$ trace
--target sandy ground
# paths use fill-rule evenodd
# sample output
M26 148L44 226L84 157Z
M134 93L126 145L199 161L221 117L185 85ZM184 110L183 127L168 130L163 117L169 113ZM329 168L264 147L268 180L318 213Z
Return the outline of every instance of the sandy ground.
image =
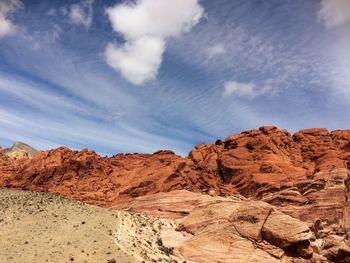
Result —
M35 263L48 262L52 263L75 262L99 262L103 263L140 262L140 256L134 255L132 251L125 252L115 239L115 234L122 219L118 217L118 212L85 204L81 202L70 200L53 195L24 191L0 189L0 263Z
M176 231L177 224L172 220L168 220L131 212L111 210L86 204L81 202L64 198L53 194L4 189L0 189L0 263L40 263L44 262L55 263L71 262L112 263L157 262L186 262L184 258L174 256L174 245L188 238L185 233Z

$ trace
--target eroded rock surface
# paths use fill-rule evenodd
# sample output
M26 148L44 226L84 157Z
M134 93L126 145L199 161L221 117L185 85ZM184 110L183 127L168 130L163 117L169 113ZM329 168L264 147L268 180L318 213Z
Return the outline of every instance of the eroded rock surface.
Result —
M239 194L251 200L260 200L276 207L278 211L306 223L314 234L313 248L318 249L330 260L340 262L348 260L348 233L350 229L350 212L349 195L350 179L349 175L350 163L350 130L339 130L330 132L322 128L301 130L292 136L288 131L269 126L230 136L222 141L218 140L213 144L199 144L184 158L169 151L160 151L153 154L120 154L110 157L101 157L94 152L89 150L75 151L62 147L54 150L41 152L31 159L13 160L0 151L0 186L54 192L104 206L117 206L131 199L150 195L182 189L200 193L205 193L215 196L235 196ZM170 207L153 200L160 207L148 205L148 213L156 213L160 216L171 216L175 213L178 218L188 215L188 211L179 212L181 205ZM265 236L265 241L272 245L281 241L273 241L268 238L270 231L261 232L252 229L243 235ZM291 248L289 254L298 253L307 257L311 252L305 242L301 246ZM329 237L338 237L342 240L336 244L324 240ZM204 204L191 200L193 208ZM262 210L259 218L265 216Z
M221 188L221 182L214 174L202 175L191 160L179 156L170 151L160 151L153 154L118 154L112 157L102 157L90 150L75 151L62 147L54 150L39 152L33 159L8 162L4 159L0 168L1 173L0 186L52 192L57 193L104 206L110 206L114 203L122 200L159 192L164 192L179 189L186 189L192 191L207 191L212 188L216 193L230 194L234 189Z
M229 137L221 143L214 145L199 145L190 153L189 158L197 165L205 169L209 169L218 175L225 184L231 186L244 196L265 201L278 207L282 211L309 224L319 236L348 232L350 225L349 200L350 131L334 131L330 133L325 129L308 129L298 132L292 136L288 131L271 126L245 132Z
M313 246L314 235L306 224L279 211L273 206L261 201L254 201L238 196L233 198L214 197L182 190L139 197L121 204L115 208L144 213L149 213L168 218L177 218L177 235L172 232L163 238L164 245L173 247L175 255L188 261L204 263L215 262L229 263L242 262L329 262L321 253L321 248L317 253L313 252L319 247ZM172 207L174 211L166 214L156 212L157 207L163 210ZM154 210L149 210L152 205ZM177 215L182 214L182 219Z

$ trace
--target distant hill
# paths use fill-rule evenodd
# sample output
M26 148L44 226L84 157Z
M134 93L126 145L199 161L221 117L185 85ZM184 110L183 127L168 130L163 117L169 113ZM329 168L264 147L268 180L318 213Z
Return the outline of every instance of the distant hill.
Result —
M29 145L22 142L15 142L11 148L6 148L5 151L6 156L7 156L13 159L31 158L34 157L38 152L38 151Z

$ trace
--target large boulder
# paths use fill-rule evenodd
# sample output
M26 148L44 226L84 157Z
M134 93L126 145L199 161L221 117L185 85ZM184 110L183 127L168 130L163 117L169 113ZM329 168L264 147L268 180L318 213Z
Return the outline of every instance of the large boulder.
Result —
M195 208L186 216L180 221L179 230L192 234L193 236L180 246L177 251L182 255L196 262L269 262L273 262L279 259L292 257L301 258L312 259L313 255L313 250L310 244L310 240L314 236L306 224L292 217L278 211L272 206L266 203L259 201L250 201L244 200L228 201L213 200L213 202L202 205Z
M264 239L270 243L275 245L281 248L286 248L301 242L308 241L312 237L312 233L306 224L301 222L298 220L287 215L277 211L272 211L274 212L270 213L263 225L262 230L262 235Z
M239 235L233 226L227 226L227 227L195 235L181 244L176 248L176 252L188 260L200 263L239 263L243 262L260 263L275 263L282 262L262 249L256 247L254 243L247 239Z

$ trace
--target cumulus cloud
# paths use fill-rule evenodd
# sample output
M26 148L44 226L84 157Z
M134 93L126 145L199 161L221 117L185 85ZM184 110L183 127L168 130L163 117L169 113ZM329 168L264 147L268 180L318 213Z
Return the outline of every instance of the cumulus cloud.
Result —
M68 8L64 9L64 12L68 17L72 23L77 25L81 25L87 28L91 26L93 18L93 7L92 7L94 0L85 0L87 1L83 1L78 4L73 4L68 7Z
M322 0L320 4L319 16L322 21L324 22L327 27L332 28L350 23L350 1L348 0Z
M110 43L108 44L105 52L106 58L106 62L114 69L121 72L122 75L131 82L136 85L143 84L144 80L154 78L161 63L162 54L163 54L165 46L164 40L154 37L141 37L134 40L130 41L121 46Z
M121 45L108 44L105 53L106 62L114 69L122 74L126 79L134 84L139 85L156 77L159 68L162 60L162 56L164 52L167 38L172 37L177 37L184 33L189 32L194 25L196 25L204 14L204 10L197 0L138 0L137 2L118 4L107 9L106 13L111 23L113 30L124 36L125 44Z
M7 35L13 34L15 31L15 25L13 24L9 18L10 15L18 9L21 8L22 4L19 0L1 0L0 3L0 37L3 37Z

